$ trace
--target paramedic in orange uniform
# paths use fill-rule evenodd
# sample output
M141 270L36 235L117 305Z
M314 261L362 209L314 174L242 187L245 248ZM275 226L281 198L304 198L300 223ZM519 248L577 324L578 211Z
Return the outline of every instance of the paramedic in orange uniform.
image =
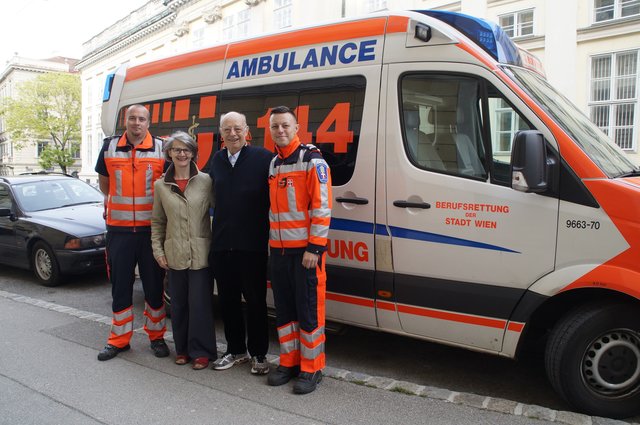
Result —
M163 297L163 281L164 273L153 256L151 245L151 216L153 204L153 184L163 173L165 162L161 139L153 137L149 132L149 111L142 105L131 105L125 113L126 131L124 135L106 138L94 169L99 175L100 190L105 194L105 215L107 231L106 248L108 274L112 285L112 325L107 344L97 357L101 361L109 360L130 348L129 344L133 331L133 318L132 298L135 270L137 264L145 295L144 328L151 342L150 346L156 357L167 357L170 351L164 340L165 326L165 309Z
M305 394L315 390L322 377L322 370L325 366L325 306L326 274L325 267L327 240L330 224L332 200L330 170L316 146L302 144L297 136L298 126L296 115L289 108L282 106L270 110L270 133L276 145L277 156L271 162L269 173L270 203L270 243L271 281L276 309L276 322L280 347L280 365L268 375L268 384L274 386L282 385L297 376L293 389L294 393Z

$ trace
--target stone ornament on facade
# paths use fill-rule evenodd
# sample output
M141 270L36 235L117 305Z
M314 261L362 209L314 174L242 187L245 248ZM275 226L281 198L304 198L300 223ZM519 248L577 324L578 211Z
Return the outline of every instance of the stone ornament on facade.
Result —
M175 27L174 33L177 37L181 37L189 33L189 23L186 21L181 21L176 24L176 29Z
M245 4L250 7L256 6L260 3L266 0L244 0Z
M207 24L211 24L216 22L217 21L222 19L222 11L221 6L217 5L213 7L208 9L203 10L203 15L202 15L204 20Z

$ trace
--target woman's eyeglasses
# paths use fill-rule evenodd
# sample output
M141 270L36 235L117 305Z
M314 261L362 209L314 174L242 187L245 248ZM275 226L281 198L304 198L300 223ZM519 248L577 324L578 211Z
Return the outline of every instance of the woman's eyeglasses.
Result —
M173 154L179 154L183 153L183 154L187 155L191 154L191 150L187 148L172 148L170 149Z

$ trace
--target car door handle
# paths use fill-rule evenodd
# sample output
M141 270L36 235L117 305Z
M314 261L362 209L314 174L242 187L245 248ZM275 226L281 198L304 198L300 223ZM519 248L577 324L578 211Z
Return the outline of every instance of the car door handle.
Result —
M351 198L337 197L336 200L337 202L346 203L350 203L360 205L365 205L369 203L368 199L364 198L356 198L358 197Z
M420 202L413 202L407 201L397 200L393 202L394 206L402 208L415 208L424 209L428 209L432 206L428 203Z

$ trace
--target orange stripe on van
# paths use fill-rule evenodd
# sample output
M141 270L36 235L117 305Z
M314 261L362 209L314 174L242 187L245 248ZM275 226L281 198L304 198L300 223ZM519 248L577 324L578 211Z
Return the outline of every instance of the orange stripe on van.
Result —
M387 24L386 33L406 32L407 30L409 18L405 16L390 16Z
M403 32L407 30L408 17L390 16L389 18L383 17L351 22L340 23L317 28L304 29L287 33L273 35L251 40L217 46L164 59L136 66L127 70L125 81L131 81L162 73L184 68L236 57L256 54L269 51L357 38L384 35L386 26L386 33Z
M308 45L318 44L342 40L381 35L385 33L385 26L388 18L375 18L359 21L342 23L316 28L305 29L282 34L278 34L241 42L230 44L228 49L227 58L233 58L261 53L269 51L285 49Z
M373 300L344 295L342 294L331 293L327 292L326 297L327 300L335 301L367 307L373 308L374 304Z
M170 58L164 59L133 67L127 70L125 81L130 81L170 71L211 62L219 61L224 59L227 45L222 45L193 52L187 53Z
M431 309L404 305L398 305L398 310L400 313L404 313L427 317L456 322L500 329L504 329L506 325L506 321L505 320L466 315Z
M629 245L629 248L585 274L564 288L561 292L579 288L605 289L612 290L627 294L640 300L640 268L637 263L640 256L640 227L637 222L639 202L633 202L638 193L637 189L625 183L623 179L585 180L587 188L597 201Z

